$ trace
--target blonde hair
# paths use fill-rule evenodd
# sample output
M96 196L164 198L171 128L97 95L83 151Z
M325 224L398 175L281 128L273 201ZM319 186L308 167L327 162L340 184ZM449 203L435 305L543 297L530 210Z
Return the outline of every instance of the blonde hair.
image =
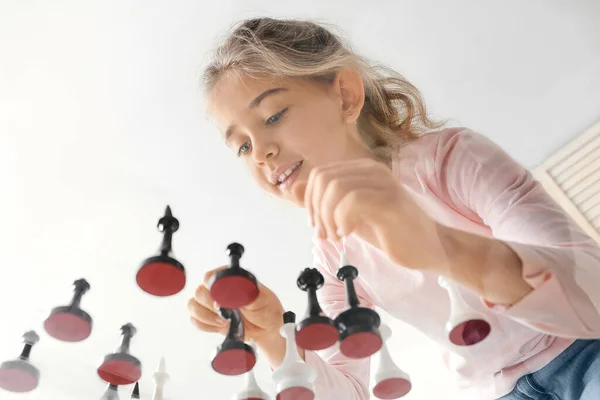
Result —
M416 138L424 132L442 126L428 117L425 104L419 91L400 74L388 68L372 65L343 44L341 38L322 26L310 21L287 19L258 18L241 21L217 49L203 75L202 81L207 94L226 72L243 73L251 76L264 75L287 77L306 78L321 82L331 82L342 67L352 67L361 74L365 91L365 101L357 122L360 137L373 153L384 159L389 160L393 152L405 143Z

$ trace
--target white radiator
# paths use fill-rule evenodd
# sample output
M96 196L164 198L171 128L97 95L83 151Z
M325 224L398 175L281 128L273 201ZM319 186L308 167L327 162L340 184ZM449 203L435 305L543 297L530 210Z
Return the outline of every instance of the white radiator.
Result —
M539 166L533 172L534 176L540 181L548 192L575 220L588 234L600 244L600 121L567 145Z

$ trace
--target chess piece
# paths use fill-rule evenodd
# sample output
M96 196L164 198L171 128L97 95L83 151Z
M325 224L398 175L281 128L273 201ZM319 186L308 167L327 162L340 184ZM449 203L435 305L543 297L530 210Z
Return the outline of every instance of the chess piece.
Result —
M347 302L348 308L343 312L334 320L340 333L340 351L346 356L350 358L364 358L369 357L378 351L381 347L383 343L378 328L380 324L380 318L377 312L368 308L360 306L353 280L358 276L358 270L347 261L345 251L341 251L341 267L337 273L337 278L345 283L347 295Z
M244 384L242 390L235 395L232 400L269 400L268 394L261 390L256 380L252 369L244 374ZM251 341L250 345L256 353L256 349L255 345Z
M32 347L39 341L39 336L33 331L28 331L23 336L25 345L18 359L4 362L0 365L0 388L10 392L19 393L29 392L35 389L38 385L40 377L39 370L29 362L29 358Z
M470 346L481 342L488 336L491 330L491 325L487 322L482 314L471 309L462 298L459 292L449 280L444 277L440 276L438 280L439 285L448 291L450 302L450 318L446 324L446 328L450 342L458 346Z
M136 278L137 284L141 289L150 294L163 297L173 295L179 292L185 287L186 281L186 275L184 267L179 261L172 257L172 241L173 235L179 228L179 221L172 214L170 207L167 205L165 214L159 221L157 226L159 231L163 233L163 239L160 248L159 255L146 259L138 271Z
M140 399L139 382L136 382L133 390L131 395L131 399Z
M316 378L316 371L302 360L298 352L295 337L296 328L295 325L295 314L292 312L285 312L283 318L283 324L280 329L280 333L286 340L286 352L283 360L280 366L273 372L272 377L276 385L277 400L313 400L315 397L315 391L314 382Z
M239 261L245 251L243 245L236 243L231 243L227 248L227 252L230 259L230 266L214 274L209 281L209 288L212 299L224 308L235 309L243 307L251 303L255 300L259 293L257 281L254 275L248 271L240 267Z
M74 282L74 295L69 305L57 307L52 310L50 315L44 322L44 328L49 335L59 340L69 342L77 342L82 341L90 336L92 329L92 320L91 316L80 308L80 303L83 295L89 291L91 285L84 279L80 279Z
M118 389L117 385L109 384L104 394L101 398L100 400L119 400Z
M121 327L122 335L122 340L117 352L110 354L105 357L103 362L97 371L101 379L114 385L127 385L132 384L140 379L142 374L141 363L137 358L129 354L130 341L137 331L135 327L130 323Z
M164 357L161 357L157 370L153 375L155 384L152 400L163 400L164 394L164 387L166 382L169 378L169 376L166 372L166 368L165 361Z
M307 314L303 320L297 325L296 338L297 345L306 350L322 350L328 348L336 343L339 338L339 331L333 320L327 317L323 312L318 302L316 291L322 287L324 283L324 276L315 268L306 268L300 275L297 281L297 286L308 294L308 307Z
M373 389L373 395L380 399L396 399L405 396L411 390L412 386L409 376L396 365L392 359L386 344L391 336L391 330L388 325L382 324L379 328L380 333L383 340L383 344L379 352L379 361L375 376L375 385Z
M230 324L228 333L224 341L217 349L217 353L212 362L212 368L217 372L224 375L239 375L247 372L253 368L256 362L256 356L253 348L244 342L244 328L241 313L236 309L219 308L219 312L223 318L230 320Z

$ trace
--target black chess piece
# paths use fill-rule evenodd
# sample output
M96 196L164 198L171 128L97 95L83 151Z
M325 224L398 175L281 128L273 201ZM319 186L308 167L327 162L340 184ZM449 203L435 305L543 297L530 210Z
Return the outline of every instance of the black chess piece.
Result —
M334 320L340 332L340 351L346 356L350 358L364 358L369 357L378 351L382 346L383 342L378 329L381 320L377 312L368 308L362 307L360 305L353 281L358 275L358 270L345 260L345 254L342 255L342 265L337 274L338 279L345 283L347 295L347 306L349 307Z
M227 252L230 259L230 266L214 274L209 281L209 288L212 299L220 305L225 308L235 309L243 307L251 303L255 300L259 293L257 281L254 275L240 266L240 259L244 253L244 247L238 243L231 243L227 248Z
M131 395L131 399L140 399L139 382L136 382L132 393Z
M39 385L40 374L38 369L28 361L32 347L39 341L39 336L33 331L28 331L23 336L25 345L18 359L7 361L0 364L0 388L10 392L19 393L29 392L35 389Z
M80 303L83 295L89 291L91 285L84 279L79 279L74 282L75 289L73 298L69 305L56 307L51 311L50 315L44 322L44 328L49 335L59 340L69 342L77 342L85 340L90 336L92 329L92 320L91 316L80 308Z
M163 238L160 249L159 255L148 258L142 264L137 273L136 280L139 287L146 292L153 295L162 297L174 295L179 292L185 287L186 281L186 275L184 266L179 261L172 257L172 241L173 235L179 228L179 221L172 214L170 207L166 206L165 215L160 219L157 226L159 231L163 233Z
M129 354L130 343L132 338L137 332L136 328L130 323L121 327L122 335L122 340L117 352L105 356L103 362L97 370L99 376L105 381L111 384L119 386L132 384L141 378L142 370L141 362L135 357Z
M297 345L306 350L322 350L328 348L336 343L339 339L339 332L335 323L323 313L318 301L316 291L322 287L324 283L324 276L315 268L306 268L300 275L297 281L297 286L308 294L308 308L306 316L296 327L296 339Z
M228 333L224 341L217 349L217 353L212 362L212 368L217 372L224 375L239 375L250 371L256 363L256 356L253 348L244 342L244 328L241 313L236 309L219 308L219 312L224 319L230 320L230 324Z

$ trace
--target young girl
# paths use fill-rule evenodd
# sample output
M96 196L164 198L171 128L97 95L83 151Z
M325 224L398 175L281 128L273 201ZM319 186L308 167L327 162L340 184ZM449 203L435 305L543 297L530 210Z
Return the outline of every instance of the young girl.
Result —
M600 290L600 249L577 227L528 172L488 139L466 128L440 129L427 115L419 92L396 72L373 67L342 44L339 38L319 25L305 21L262 18L243 21L218 49L204 75L209 111L229 145L264 190L307 209L309 220L316 230L315 265L325 277L325 285L319 292L321 307L333 318L345 308L345 287L335 276L342 244L351 263L361 271L355 283L362 306L379 307L420 330L447 350L444 359L464 388L477 389L479 399L600 399L600 340ZM306 362L317 370L317 398L350 400L369 399L369 359L347 359L334 347L320 352L300 351ZM259 299L242 310L248 339L253 339L275 369L283 359L286 345L278 333L284 309L272 290L260 285ZM438 275L454 282L471 308L485 315L491 326L490 336L478 345L463 347L451 345L444 327L449 315L448 293L437 285ZM188 306L194 324L204 331L225 333L227 328L216 312L205 284L200 286ZM206 283L215 271L207 273Z

